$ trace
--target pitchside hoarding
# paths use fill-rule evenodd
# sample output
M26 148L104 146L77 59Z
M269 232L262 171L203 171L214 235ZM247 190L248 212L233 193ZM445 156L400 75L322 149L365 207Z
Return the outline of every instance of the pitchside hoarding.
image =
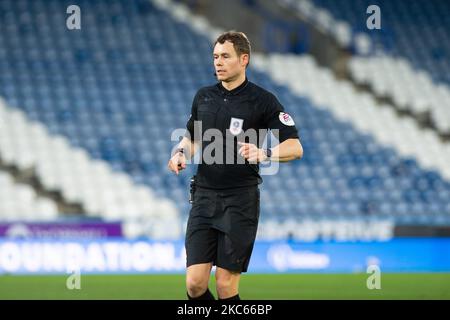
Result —
M123 236L121 222L85 221L53 221L48 223L44 222L18 222L0 223L0 238L4 237L7 238L47 238L57 239L66 238L87 238L94 239L112 237L119 237Z
M66 274L76 272L83 274L114 273L183 273L185 269L185 253L183 241L125 240L121 238L70 240L43 240L0 239L0 274ZM368 265L378 265L382 272L450 272L450 238L399 238L381 242L323 242L305 243L277 241L273 242L256 241L249 269L250 273L318 272L335 273L365 272Z

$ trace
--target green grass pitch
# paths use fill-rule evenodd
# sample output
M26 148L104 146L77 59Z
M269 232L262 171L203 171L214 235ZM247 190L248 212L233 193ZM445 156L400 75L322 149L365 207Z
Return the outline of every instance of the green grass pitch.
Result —
M241 279L240 290L241 298L249 300L280 299L296 300L301 299L394 299L450 299L450 273L418 273L414 274L381 274L381 289L368 290L366 284L369 274L244 274ZM163 300L167 299L182 300L186 299L184 281L184 275L81 275L81 289L68 290L66 286L67 276L28 276L0 275L0 299L102 299L154 299ZM210 290L215 293L215 281L211 277Z

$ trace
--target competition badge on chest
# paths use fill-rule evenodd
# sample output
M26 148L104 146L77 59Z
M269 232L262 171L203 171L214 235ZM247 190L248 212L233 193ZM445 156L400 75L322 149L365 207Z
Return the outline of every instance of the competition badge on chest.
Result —
M242 132L243 124L244 119L235 118L231 118L230 124L230 128L229 129L232 134L236 136L237 135L238 135Z

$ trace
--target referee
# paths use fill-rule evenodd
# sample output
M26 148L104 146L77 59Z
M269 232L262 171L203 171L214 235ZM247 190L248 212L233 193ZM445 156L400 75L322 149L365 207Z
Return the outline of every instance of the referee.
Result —
M193 199L187 226L185 242L187 258L186 285L188 299L209 300L215 299L208 287L212 265L216 266L216 285L218 298L225 300L239 300L239 282L241 273L247 271L256 235L259 217L260 201L259 184L263 182L260 176L258 163L264 161L273 161L284 162L302 158L303 151L295 125L293 120L273 94L247 80L246 69L249 63L251 47L248 39L244 33L231 31L218 36L213 51L215 74L218 80L217 85L201 88L197 93L193 101L190 119L187 123L187 131L168 163L168 168L177 174L186 167L186 163L200 148L201 152L201 161L194 179L195 191L191 195ZM271 149L257 148L264 137L258 135L258 143L247 142L243 136L250 128L260 133L262 128L278 132L279 145ZM215 155L215 161L208 161L206 151L211 143L218 143L217 139L206 138L208 131L223 133L222 145L226 157L220 152L213 152L208 156ZM233 147L231 162L229 149Z

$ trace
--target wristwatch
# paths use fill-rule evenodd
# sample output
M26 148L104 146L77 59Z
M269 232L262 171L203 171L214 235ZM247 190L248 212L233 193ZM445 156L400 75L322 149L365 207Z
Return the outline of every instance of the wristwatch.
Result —
M264 148L264 152L268 160L269 159L272 157L272 150L269 148L265 149Z

